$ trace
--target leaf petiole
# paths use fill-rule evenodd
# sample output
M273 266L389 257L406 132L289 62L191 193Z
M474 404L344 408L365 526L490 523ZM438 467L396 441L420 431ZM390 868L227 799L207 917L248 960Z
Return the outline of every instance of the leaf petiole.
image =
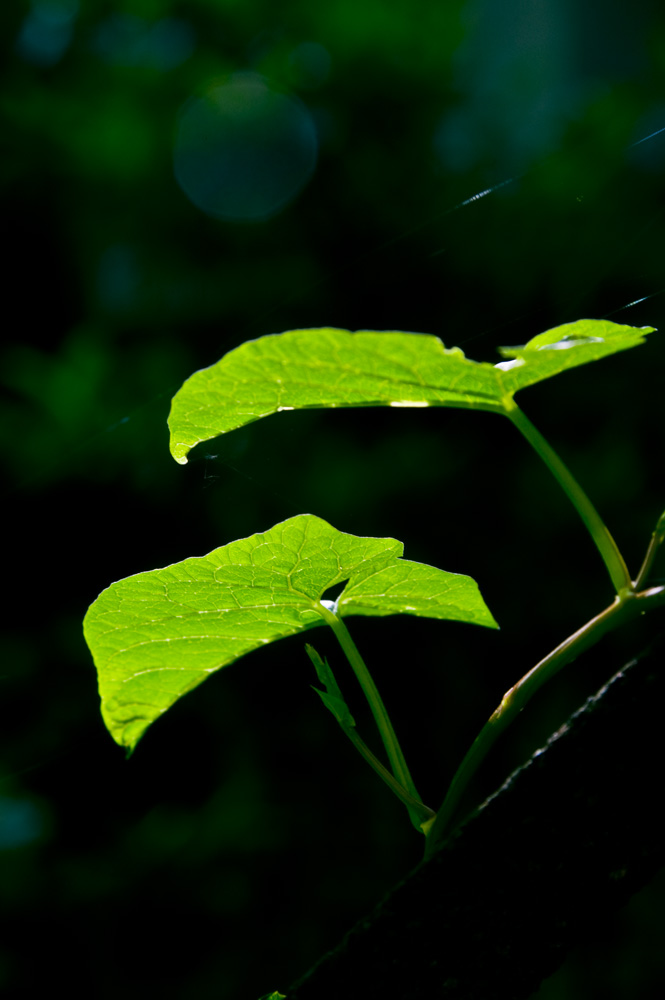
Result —
M328 607L326 602L319 602L319 611L325 622L331 627L357 678L368 702L378 728L394 775L398 782L417 802L421 801L387 711L371 675L341 617L336 614L332 606ZM412 808L408 808L413 826L419 829L421 821Z
M513 401L505 411L507 416L531 445L548 467L574 506L591 535L599 551L607 569L617 595L627 589L632 589L632 582L626 564L618 547L607 527L586 494L550 445L517 405Z
M363 757L407 808L412 819L413 824L420 832L425 832L425 824L430 824L435 819L436 815L434 811L408 792L403 787L368 748L355 729L348 729L343 727L346 734Z
M316 670L318 678L325 686L327 690L314 689L334 716L345 734L363 757L406 807L410 814L415 814L419 820L418 827L422 830L423 824L430 823L435 817L435 813L405 789L369 749L355 729L355 722L344 700L327 660L323 660L314 648L308 644L305 648Z

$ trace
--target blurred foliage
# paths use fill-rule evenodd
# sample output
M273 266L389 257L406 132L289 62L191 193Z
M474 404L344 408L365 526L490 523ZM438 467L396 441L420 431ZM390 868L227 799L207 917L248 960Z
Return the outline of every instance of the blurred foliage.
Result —
M181 470L167 455L168 400L184 378L249 337L300 327L403 329L434 333L480 360L496 360L495 345L521 343L540 331L587 315L664 328L665 22L658 3L497 0L345 0L317 5L301 0L15 0L0 7L0 172L4 241L0 424L9 606L3 622L0 823L2 997L36 995L58 981L85 997L251 997L288 985L418 860L420 848L399 807L348 747L310 689L313 673L298 639L252 655L183 701L126 762L101 725L93 669L79 629L86 607L109 581L206 551L307 510L352 533L399 537L407 556L475 576L503 631L497 636L450 624L392 619L354 623L353 635L374 670L425 798L435 807L459 758L509 683L609 599L603 568L555 486L506 422L484 415L429 410L286 413L223 438ZM522 405L586 485L634 568L663 504L662 333L647 346L525 393ZM285 96L314 127L317 163L292 198L262 220L226 221L198 209L177 182L173 150L184 108L218 93L239 74ZM653 887L545 988L541 996L643 998L661 994L665 979L660 941L665 904L663 885ZM597 664L580 663L543 695L478 781L480 799L642 640L639 632L617 637ZM372 739L368 715L341 676L361 733ZM220 150L240 183L245 161ZM321 653L344 670L332 641ZM404 647L422 650L416 663L399 654ZM434 522L434 545L420 531Z

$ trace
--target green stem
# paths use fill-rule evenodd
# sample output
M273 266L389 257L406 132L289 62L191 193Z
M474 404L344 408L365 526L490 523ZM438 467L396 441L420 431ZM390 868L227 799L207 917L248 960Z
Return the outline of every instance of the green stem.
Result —
M365 664L342 619L321 603L317 610L332 629L356 676L366 697L378 728L394 774L398 781L417 801L421 800L410 773L389 716L369 671ZM420 823L416 823L412 814L412 820L419 829Z
M665 539L665 511L660 517L652 535L650 541L644 560L633 585L635 590L640 590L644 585L650 572L658 550Z
M545 439L516 404L513 404L505 413L543 460L575 507L592 537L602 557L611 579L616 593L620 594L625 590L632 587L631 579L621 552L605 524L587 496L561 460Z
M424 823L434 819L435 813L417 798L408 792L384 766L368 748L355 729L342 725L342 729L363 757L407 808L409 812L417 815L420 828Z
M518 681L504 696L501 702L481 731L467 753L454 776L443 804L431 829L427 844L427 857L431 854L436 842L449 832L460 800L474 774L499 736L541 686L567 664L593 645L606 633L653 608L665 605L665 585L637 593L631 590L617 596L612 604L569 637Z
M315 668L319 681L325 686L325 691L313 687L351 742L365 760L407 808L415 826L417 819L419 828L424 834L435 818L435 813L405 789L368 748L355 729L355 723L327 659L323 660L311 645L306 644L306 651Z

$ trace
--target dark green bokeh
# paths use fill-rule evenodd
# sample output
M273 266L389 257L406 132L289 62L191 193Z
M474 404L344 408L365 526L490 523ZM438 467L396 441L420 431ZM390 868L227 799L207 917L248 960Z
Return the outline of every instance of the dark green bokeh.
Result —
M307 510L352 533L402 538L408 557L474 576L502 628L501 633L402 618L353 622L353 635L373 669L425 799L436 807L463 751L511 682L610 598L604 568L564 498L506 420L488 415L445 411L368 410L280 414L198 449L185 469L169 458L166 419L170 397L189 374L250 337L301 327L401 329L435 333L479 360L496 361L495 345L522 343L545 328L586 316L665 328L663 264L665 141L665 121L665 25L657 3L465 2L343 0L330 4L219 0L37 0L3 5L0 10L4 328L1 359L7 602L3 624L0 822L1 909L0 986L3 996L36 995L56 981L87 997L252 997L289 984L419 858L420 844L397 803L352 751L309 687L316 680L300 639L251 655L188 697L148 735L129 763L102 728L93 669L79 627L87 606L110 581L206 551ZM521 405L587 487L634 569L665 498L662 398L665 334L653 334L648 345L524 392ZM291 200L265 220L225 221L199 210L177 184L172 158L181 109L240 74L258 74L273 91L293 99L318 136L316 167ZM648 997L665 984L658 944L664 906L662 886L653 888L543 990L542 998ZM481 798L604 678L598 668L581 662L542 694L478 781ZM362 735L371 742L371 724L331 638L316 647L331 659ZM604 650L617 667L639 639L633 632Z

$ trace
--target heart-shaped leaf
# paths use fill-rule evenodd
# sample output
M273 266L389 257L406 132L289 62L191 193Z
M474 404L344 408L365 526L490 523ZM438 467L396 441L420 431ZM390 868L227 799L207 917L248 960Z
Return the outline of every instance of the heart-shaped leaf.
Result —
M348 580L332 609L338 616L408 614L497 627L473 579L402 559L403 545L394 539L361 537L341 532L314 515L298 515L267 531L227 544L202 557L188 559L162 569L135 575L110 585L88 609L83 631L98 670L103 718L115 741L132 749L150 724L176 701L211 674L254 649L286 636L321 625L332 606L321 601L327 589Z
M596 320L583 320L542 333L521 348L500 348L502 356L512 359L495 365L468 360L459 348L446 349L437 336L397 332L351 332L335 329L296 330L243 343L211 367L194 373L174 396L169 419L171 455L183 465L194 445L284 409L385 405L397 407L449 406L506 413L511 409L514 392L554 375L640 344L652 328L637 328Z

